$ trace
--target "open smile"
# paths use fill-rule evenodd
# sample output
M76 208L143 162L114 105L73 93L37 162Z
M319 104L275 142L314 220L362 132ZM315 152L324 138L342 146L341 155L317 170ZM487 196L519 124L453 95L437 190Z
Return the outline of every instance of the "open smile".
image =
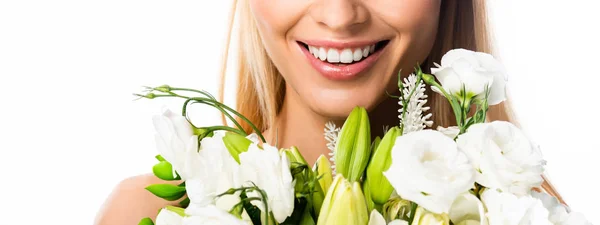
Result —
M354 78L363 71L371 67L379 57L389 42L389 40L381 40L383 41L346 43L323 41L297 41L302 51L306 56L312 66L321 74L328 79L337 80L346 80Z

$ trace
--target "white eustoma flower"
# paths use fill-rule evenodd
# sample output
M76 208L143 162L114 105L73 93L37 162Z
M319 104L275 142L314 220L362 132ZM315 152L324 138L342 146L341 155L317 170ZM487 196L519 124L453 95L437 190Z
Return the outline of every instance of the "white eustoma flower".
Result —
M460 149L466 153L474 167L477 169L476 182L488 188L497 189L519 195L527 195L533 187L538 187L543 181L542 175L545 162L538 148L533 145L524 134L524 133L511 123L503 121L496 121L489 123L485 123L472 125L466 132L458 137L457 142Z
M558 225L563 223L567 218L569 214L567 211L566 207L559 202L556 198L545 193L541 193L536 191L531 191L531 196L533 197L541 200L544 206L549 212L549 219L553 224Z
M194 134L192 125L188 122L186 118L180 115L176 114L169 110L165 110L162 115L153 116L153 124L156 131L155 138L156 144L160 155L171 164L174 170L174 177L175 175L175 171L181 176L182 180L187 180L195 172L187 169L186 160L189 155L192 154L198 150L198 139Z
M460 225L469 225L473 224L482 225L488 225L488 223L485 212L485 209L482 202L474 195L467 192L457 197L452 205L448 215L453 224Z
M208 205L208 206L197 208L190 208L186 209L186 213L188 216L184 217L182 221L182 225L247 225L252 224L251 222L242 220L236 217L224 210L220 209L213 205Z
M370 215L368 225L408 225L410 224L406 221L398 219L394 220L389 223L387 223L383 216L376 210L373 210Z
M161 209L155 220L155 224L158 225L182 225L183 216L178 214L178 213L172 211L165 208L164 208L162 209Z
M542 201L543 205L549 212L549 220L555 225L592 225L582 214L577 212L573 212L569 213L567 209L563 204L558 201L558 199L546 193L536 192L538 191L532 191L531 194L534 198L540 199Z
M267 144L262 145L263 151L255 144L251 144L247 152L244 152L239 155L240 161L240 168L242 180L246 186L251 187L255 185L266 193L269 210L273 212L275 220L280 223L292 214L294 207L294 187L295 183L290 171L290 162L286 155L280 155L278 149ZM260 201L252 201L252 203L264 211L264 204ZM248 197L261 197L257 191L248 193Z
M464 49L453 49L446 53L441 60L441 65L437 65L439 68L431 68L431 72L440 82L442 87L449 93L456 96L462 96L461 92L464 86L468 96L473 96L477 98L485 97L485 90L488 86L490 94L488 98L488 105L497 105L506 99L506 73L501 63L495 59L492 55L485 53L472 51Z
M438 214L447 213L456 197L472 188L474 184L474 176L475 172L464 153L458 150L456 143L451 139L438 131L430 130L422 130L404 135L397 138L391 153L392 161L389 169L383 173L400 196L404 199L412 201L431 212Z
M239 171L239 166L230 154L224 144L222 139L224 134L220 132L216 132L213 137L202 138L200 150L194 155L190 155L186 160L186 165L195 171L194 176L186 181L186 190L191 203L201 207L206 205L215 204L220 208L224 210L229 210L240 201L239 193L232 195L226 195L216 199L216 196L227 191L231 188L237 188L241 187Z
M548 220L549 213L541 201L528 195L519 197L513 194L506 192L500 192L491 189L487 189L482 194L481 199L488 212L487 214L489 225L554 225Z
M452 139L454 139L460 134L460 130L457 126L453 126L445 128L445 127L438 126L436 130L442 133Z

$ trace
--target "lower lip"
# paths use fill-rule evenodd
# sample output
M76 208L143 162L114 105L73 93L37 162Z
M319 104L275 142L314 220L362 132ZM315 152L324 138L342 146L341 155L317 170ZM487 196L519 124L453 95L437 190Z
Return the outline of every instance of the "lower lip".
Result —
M367 69L373 65L380 56L384 49L379 49L379 50L371 54L366 58L356 63L348 64L338 63L340 64L332 64L321 60L313 56L306 48L299 44L298 45L301 49L309 61L312 66L321 74L325 77L332 80L348 80L356 77L363 71Z

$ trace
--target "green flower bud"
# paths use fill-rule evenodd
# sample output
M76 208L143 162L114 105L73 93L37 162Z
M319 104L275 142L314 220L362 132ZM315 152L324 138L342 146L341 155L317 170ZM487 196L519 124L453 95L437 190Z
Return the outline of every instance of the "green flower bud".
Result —
M410 219L411 211L411 203L410 201L399 198L396 197L389 200L384 204L382 209L384 218L388 221L392 221L398 219L404 220L408 221Z
M176 180L180 180L180 176L174 176L174 174L172 166L168 161L162 161L153 166L153 172L155 176L163 180L167 181Z
M311 201L314 212L317 216L320 211L323 201L325 194L320 184L320 181L316 181L318 176L315 172L311 171L306 160L304 158L299 151L298 148L293 146L289 149L282 149L281 152L285 154L289 158L292 168L297 168L298 165L305 165L308 172L308 176L309 177L305 177L304 173L293 174L296 181L295 188L296 192L302 192L311 193L310 196L312 197ZM308 180L304 179L308 178Z
M137 224L140 225L154 225L154 223L151 218L147 217L145 218L144 218Z
M396 138L401 135L400 129L397 127L392 127L386 134L374 152L367 167L365 185L369 187L371 198L375 204L383 205L390 197L394 189L387 179L384 175L383 172L388 170L391 164L391 151L395 143Z
M149 191L158 197L162 198L168 201L172 201L177 200L183 197L186 193L186 188L184 187L174 185L170 184L154 184L147 187L145 188Z
M325 155L321 155L317 160L314 166L313 165L313 170L317 177L320 177L319 182L320 185L322 190L328 190L331 185L333 181L333 175L331 166L330 162Z
M350 182L344 178L341 174L338 174L334 180L330 188L327 192L327 194L316 225L344 224L345 225L364 225L368 223L368 213L365 201L359 182Z
M352 182L359 181L363 174L369 160L371 143L370 125L368 115L366 109L362 107L356 107L350 114L343 126L340 132L339 138L336 146L335 155L336 172L341 174Z
M228 132L224 135L223 140L224 144L228 150L229 152L238 164L240 163L239 157L239 153L240 154L247 151L249 147L252 143L252 141L241 135L236 133L230 132Z
M426 210L422 207L418 207L415 213L415 216L412 224L415 225L427 225L431 224L442 225L450 225L450 221L448 215L446 214L435 214Z

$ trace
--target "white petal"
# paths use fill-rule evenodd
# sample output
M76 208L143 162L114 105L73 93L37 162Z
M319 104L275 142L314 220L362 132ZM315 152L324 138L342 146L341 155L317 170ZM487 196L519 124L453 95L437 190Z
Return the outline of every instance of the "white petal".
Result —
M165 208L162 208L156 218L156 225L181 225L183 217L176 213Z
M457 198L454 202L452 206L448 215L453 224L459 224L464 221L473 221L478 223L476 224L487 225L487 220L485 216L485 210L480 200L475 196L469 193L465 193Z
M368 225L386 225L386 222L384 218L377 210L373 210L370 215Z

